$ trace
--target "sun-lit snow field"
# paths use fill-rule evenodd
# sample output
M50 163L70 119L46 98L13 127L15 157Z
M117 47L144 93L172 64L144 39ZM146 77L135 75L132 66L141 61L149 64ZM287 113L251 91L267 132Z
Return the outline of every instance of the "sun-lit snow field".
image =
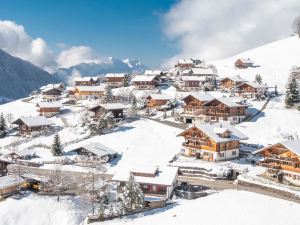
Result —
M300 59L299 55L300 49L300 39L296 36L286 38L260 47L249 50L226 59L212 62L211 63L217 66L219 76L221 77L239 75L245 79L252 81L254 80L256 74L261 74L264 83L265 82L270 86L274 85L278 85L278 88L281 90L285 87L290 70L292 66L300 66ZM234 69L234 62L240 58L250 58L256 65L260 66L255 68L241 69Z
M213 194L207 197L194 200L183 200L167 209L158 210L135 216L130 216L126 218L103 222L93 224L96 225L119 225L123 224L138 225L154 225L181 225L185 224L194 225L257 225L261 224L268 225L294 225L299 224L300 217L299 212L300 208L299 204L244 191L228 190Z
M84 219L90 208L89 206L82 202L78 198L70 197L61 197L61 201L57 202L55 197L48 197L32 194L20 200L15 200L10 198L0 203L0 225L57 225L79 225Z

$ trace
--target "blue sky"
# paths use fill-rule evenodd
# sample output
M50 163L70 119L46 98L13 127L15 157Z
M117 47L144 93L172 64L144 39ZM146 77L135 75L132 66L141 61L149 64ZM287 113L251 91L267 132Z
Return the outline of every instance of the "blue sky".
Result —
M177 2L176 0L68 0L53 0L49 1L35 0L1 0L0 11L0 20L10 20L22 25L30 36L34 38L39 37L43 38L52 49L59 51L57 43L61 43L67 46L73 46L84 45L89 46L101 56L112 56L122 58L136 58L153 67L160 65L161 61L174 55L178 49L164 36L162 26L164 13L168 11L173 4Z

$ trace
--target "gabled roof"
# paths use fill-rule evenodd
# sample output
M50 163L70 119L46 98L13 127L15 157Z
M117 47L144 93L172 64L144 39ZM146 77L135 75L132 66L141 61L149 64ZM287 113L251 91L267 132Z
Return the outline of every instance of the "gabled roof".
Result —
M99 106L107 110L111 110L124 109L129 108L125 105L120 103L107 103L105 104L100 104Z
M214 97L208 94L207 94L192 93L188 95L184 98L183 99L183 100L190 96L191 96L202 102L207 102L212 100L215 99Z
M206 81L206 77L204 76L182 76L182 81Z
M39 102L35 105L38 107L43 108L59 108L61 107L61 103L59 102Z
M9 176L4 176L0 177L0 189L8 188L9 187L16 186L24 182L24 179L20 178L17 178L11 175L7 175Z
M153 81L156 77L156 75L136 75L132 80L132 82L149 82Z
M12 124L19 124L21 122L25 124L30 127L36 127L43 126L54 125L54 123L46 118L42 116L34 116L30 117L21 117L14 121Z
M170 96L163 94L151 94L147 97L148 98L146 99L151 98L155 100L170 100L175 99Z
M74 82L78 82L82 81L86 82L90 81L94 81L95 80L91 77L77 77L73 79Z
M193 64L193 61L190 59L179 59L178 62L178 64Z
M256 82L244 82L242 83L235 88L237 88L241 86L245 85L245 84L257 89L262 88L267 88L267 86L263 84L260 84Z
M54 87L45 87L47 88L41 89L41 90L44 95L45 93L50 91L54 91L60 94L60 93L63 91L59 89Z
M156 170L158 170L158 171L154 177L152 176L140 176L134 175L134 177L137 183L146 184L152 184L159 185L172 186L178 172L178 168L176 167L163 166L158 168L154 168ZM127 182L131 173L137 172L137 169L129 169L125 169L117 170L117 171L114 176L113 175L112 181L116 181ZM149 170L145 169L139 170L138 168L138 172L142 171L144 171L140 173L153 173L153 168L148 168L150 169Z
M271 145L268 146L253 152L253 154L257 154L278 144L281 144L291 151L298 155L299 157L300 155L300 139L296 139L294 140L290 140L282 141L278 143Z
M251 59L247 58L240 58L237 60L241 60L243 63L248 64L253 64L254 63Z
M219 97L221 98L216 98L211 100L211 101L206 102L204 105L207 105L213 101L216 100L224 104L230 108L233 107L249 107L249 105L244 105L234 102L231 98L227 97Z
M199 68L193 68L191 69L193 74L196 75L216 75L216 74L213 70L212 68L201 68L197 67Z
M226 77L221 80L222 81L226 79L229 79L235 82L246 82L248 81L244 79L239 76L233 76L231 77Z
M212 124L206 123L191 127L179 134L178 136L180 136L185 132L188 130L195 128L196 128L203 132L209 137L215 141L216 143L220 143L225 142L236 140L236 141L245 140L249 138L244 134L238 130L233 126L228 123L224 122L217 122L219 123ZM229 137L223 137L221 136L216 132L217 128L224 128L221 130L225 130L231 133Z
M77 88L80 92L84 91L93 92L105 92L105 87L103 86L76 86L76 90Z
M124 78L126 75L126 73L108 73L104 76L107 78Z
M144 74L147 75L160 75L162 72L162 70L145 70Z
M118 153L114 150L100 143L90 143L92 144L85 145L77 148L75 151L82 148L96 155L101 157L109 155L114 155Z

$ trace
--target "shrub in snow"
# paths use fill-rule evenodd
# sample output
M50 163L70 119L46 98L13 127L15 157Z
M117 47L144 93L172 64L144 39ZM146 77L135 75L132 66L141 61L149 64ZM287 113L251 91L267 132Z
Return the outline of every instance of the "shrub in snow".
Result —
M57 133L54 138L54 141L51 148L51 151L54 156L61 156L62 154L62 147L59 136Z
M123 189L123 198L125 209L126 212L130 212L135 210L140 209L144 207L144 195L138 183L136 182L134 177L132 173L131 172L129 178Z

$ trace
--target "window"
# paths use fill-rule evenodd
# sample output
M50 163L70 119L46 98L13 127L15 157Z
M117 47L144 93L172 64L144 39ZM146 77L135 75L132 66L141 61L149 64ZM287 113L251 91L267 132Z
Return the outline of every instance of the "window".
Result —
M237 154L236 151L232 151L232 155L236 155Z
M224 157L225 156L224 153L219 153L220 157Z
M158 190L157 186L156 185L152 185L152 191L155 192Z

